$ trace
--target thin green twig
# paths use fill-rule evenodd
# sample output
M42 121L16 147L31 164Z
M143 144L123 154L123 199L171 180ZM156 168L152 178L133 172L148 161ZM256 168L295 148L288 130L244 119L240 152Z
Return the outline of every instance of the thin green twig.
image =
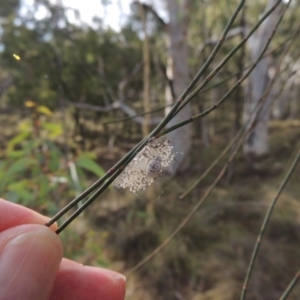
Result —
M240 80L238 80L224 96L216 103L201 113L188 119L176 124L173 126L163 131L163 134L167 133L187 124L190 123L207 115L216 109L229 98L229 97L241 84L251 73L258 63L261 58L262 58L268 47L283 17L284 10L279 19L272 33L264 47L261 51L257 59L252 65L249 69ZM274 11L281 1L282 0L280 0L264 15L264 19L265 18L273 11ZM190 99L195 96L198 91L199 87L193 91L186 99ZM244 40L245 40L249 39L249 35L246 36ZM199 86L202 87L202 84ZM215 72L213 70L213 72L211 74ZM182 108L180 105L180 109Z
M193 97L194 99L195 95L205 87L207 83L211 81L211 80L231 58L247 41L253 34L263 22L277 7L281 2L281 0L279 0L274 4L275 5L268 10L261 18L257 23L237 46L232 49L229 53L219 64L206 78L205 80L196 87L194 91L190 93L186 99L185 99L176 112L176 115ZM209 113L215 109L218 108L213 106L210 109L205 111L203 116ZM257 62L259 61L258 59Z
M282 295L279 300L286 300L293 289L298 281L300 277L300 270L298 270L294 277Z
M128 159L132 155L134 155L135 151L143 144L146 142L144 138L140 143L139 143L131 150L116 164L104 175L100 178L91 186L73 200L60 211L45 224L46 226L50 226L54 223L59 219L68 211L82 200L85 198L102 184L124 164L125 164Z
M142 260L136 265L132 268L129 271L126 275L129 276L138 270L155 256L169 244L173 239L189 222L201 206L203 205L214 189L223 177L226 171L233 160L237 154L243 142L250 133L252 129L245 133L242 137L229 158L227 162L219 173L217 177L214 181L209 187L204 194L188 214L184 219L177 227L161 244Z
M128 121L138 117L143 116L150 114L154 114L155 113L163 110L167 107L174 105L172 104L170 105L166 105L153 110L144 112L131 116L115 119L108 121L101 122L100 125L105 125L114 124L116 123ZM218 87L236 77L240 72L240 71L236 73L235 73L230 76L225 78L214 84L212 84L203 89L203 90L199 91L198 95L200 95L214 88ZM283 41L280 45L273 49L267 52L261 59L263 59L282 48L282 47L286 45L287 42L293 38L293 34ZM251 65L244 67L243 70L244 71L248 70L251 66Z
M149 138L158 135L159 133L173 117L174 114L184 99L189 93L193 88L204 72L212 60L204 65L196 75L188 86L176 102L168 114L153 131L130 151L112 168L101 178L94 183L93 185L72 201L63 209L58 213L48 222L44 225L49 226L55 222L80 201L84 199L89 194L100 186L101 186L92 197L88 199L84 205L75 212L64 224L63 229L77 216L87 207L86 203L90 203L105 190L112 181L121 173L124 168L146 144ZM237 13L241 8L241 4L244 4L245 0L241 0L239 5L230 20L228 24L232 25L237 15ZM230 26L226 26L226 30L224 31L223 36L227 36L226 35L230 28ZM219 46L222 41L216 45L215 49L219 50ZM61 232L62 226L58 228L57 233ZM216 51L213 50L213 53L216 54ZM114 175L116 171L118 175ZM106 182L104 181L109 180Z
M229 31L238 14L244 5L245 4L245 0L241 0L236 9L225 28L218 42L212 52L203 66L200 70L197 75L198 79L202 76L209 66L218 52L221 46L224 42ZM231 51L221 63L215 68L197 88L189 95L185 98L178 108L174 114L174 116L179 113L179 112L187 103L191 101L191 100L199 91L203 89L206 85L221 69L226 63L234 54L235 52L243 46L243 43L238 44L234 49L236 51ZM253 33L256 29L252 32L253 35ZM191 88L190 91L192 90Z
M290 43L285 47L275 71L275 74L269 84L264 93L261 97L259 101L256 106L250 114L250 115L247 122L242 126L236 135L222 152L202 175L195 182L189 189L182 194L179 198L182 199L188 195L210 172L218 163L225 155L236 141L240 135L245 129L249 127L250 121L252 117L251 118L252 115L257 116L257 114L261 107L263 103L267 98L272 87L280 71L281 64L285 56L288 52L290 49L292 44L299 33L300 29L300 25L298 28L290 39Z
M202 181L214 168L228 152L241 136L243 133L245 129L245 126L244 126L240 128L240 129L236 134L234 137L226 147L221 153L214 161L198 179L183 193L179 196L179 199L183 199L184 198L192 192Z
M103 184L106 180L116 172L121 173L125 167L145 145L150 137L157 136L162 129L173 117L178 108L182 102L182 100L190 92L201 76L206 69L207 64L197 73L197 74L178 100L176 102L169 113L153 131L130 151L112 168L101 178L97 181L89 188L87 190L77 197L63 209L53 217L50 221L46 223L46 226L50 226L55 222L80 201L93 191ZM201 114L194 117L188 120L175 125L169 128L163 132L163 134L167 133L208 114L208 113L216 108L215 108L210 110L211 111L206 110L203 115ZM95 194L88 199L87 203L92 203L95 199L95 195L99 196L108 186L105 182L105 184L97 190ZM64 228L83 211L81 206L64 224ZM241 1L233 15L228 24L232 24L237 15L237 11L239 11L244 3L244 1ZM225 101L230 94L227 93L220 101ZM276 7L277 3L269 11L270 14ZM225 30L222 36L226 38L226 32ZM227 33L231 27L226 26ZM61 227L56 231L61 233ZM218 68L218 72L220 69L220 64L216 69ZM233 92L234 89L232 89L228 92ZM109 180L109 185L112 181L114 180ZM219 42L216 47L217 49L219 46ZM214 72L214 76L217 73L217 72ZM87 204L83 207L86 208ZM241 47L244 44L240 44ZM253 33L256 29L251 32ZM117 176L112 176L115 178ZM255 26L256 28L259 26Z
M300 26L297 31L294 35L292 40L290 44L286 46L286 48L282 55L279 63L275 71L275 75L269 84L261 98L253 110L248 119L248 120L240 130L244 132L239 142L235 147L227 162L212 185L208 189L201 199L200 199L187 216L181 223L161 245L154 250L135 266L130 270L128 276L136 271L149 261L155 256L170 243L175 236L184 228L194 215L199 208L201 207L217 184L221 179L229 166L237 154L241 146L251 133L254 130L260 110L265 101L266 101L270 91L280 71L280 67L284 57L288 52L293 42L298 34ZM215 160L218 162L220 157ZM209 173L205 171L206 175ZM249 128L245 132L246 128ZM221 155L225 153L223 151ZM211 168L207 169L211 171ZM201 181L203 178L201 175Z
M58 234L64 229L78 216L102 193L114 180L121 172L121 170L119 170L113 174L94 194L77 209L66 221L62 223L56 231L57 235Z
M265 232L267 226L271 215L277 201L289 180L292 174L295 169L300 158L300 149L288 171L279 188L275 196L270 205L265 217L259 233L257 239L254 249L251 256L250 262L244 282L241 295L241 300L244 300L246 296L247 289L252 272L257 255L261 244L261 241Z

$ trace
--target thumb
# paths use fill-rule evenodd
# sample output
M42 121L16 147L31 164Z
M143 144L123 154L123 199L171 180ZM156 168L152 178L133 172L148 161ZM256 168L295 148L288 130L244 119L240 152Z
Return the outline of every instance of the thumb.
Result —
M36 299L43 300L48 298L53 286L63 254L61 242L57 235L50 229L44 226L38 225L21 225L4 231L0 235L0 300L23 300Z

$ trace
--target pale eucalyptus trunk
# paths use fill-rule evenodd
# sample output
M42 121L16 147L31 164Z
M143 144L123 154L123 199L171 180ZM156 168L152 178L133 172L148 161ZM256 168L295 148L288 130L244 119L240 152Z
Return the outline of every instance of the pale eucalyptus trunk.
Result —
M268 129L268 125L270 114L270 105L272 101L272 96L271 93L266 100L258 116L254 129L249 137L244 144L244 154L248 155L259 156L265 155L269 152ZM245 89L244 121L245 123L249 118L250 114L254 110L263 94L269 82L268 67L267 59L261 59L249 77L248 85ZM248 45L250 52L251 61L254 62L258 57L261 51L265 45L273 30L275 25L279 18L279 16L283 3L277 7L277 8L264 22L260 27L255 35L250 38ZM266 10L269 10L278 0L269 0Z
M168 51L167 64L167 76L172 82L174 97L173 96L169 84L166 88L166 92L165 97L167 105L174 103L174 98L178 99L189 83L188 61L187 46L187 38L186 36L188 24L188 11L189 5L188 1L182 1L166 0L167 8L169 15L169 22L167 26L166 42ZM172 143L176 152L174 165L172 171L175 171L179 162L179 170L182 171L189 167L188 155L191 148L192 140L192 127L190 124L182 127L168 134L172 141ZM168 127L190 118L192 114L191 104L188 104L169 122ZM166 113L170 112L170 107L166 107Z
M150 53L150 46L147 28L147 11L139 2L140 14L142 22L144 35L143 48L143 81L144 87L143 85L144 94L143 92L144 100L144 111L151 111L150 94L150 88L151 90L150 83L151 72ZM155 221L155 193L154 186L151 186L147 189L146 194L147 198L150 200L147 204L146 210L148 215L146 222L147 226L151 226ZM145 137L149 134L151 130L150 123L150 114L144 116L144 120L142 130L143 128L143 137Z

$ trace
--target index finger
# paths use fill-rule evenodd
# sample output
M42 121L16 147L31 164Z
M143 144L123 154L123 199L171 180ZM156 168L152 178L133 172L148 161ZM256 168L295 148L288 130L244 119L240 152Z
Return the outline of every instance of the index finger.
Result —
M49 218L20 205L6 201L0 198L0 232L1 232L9 228L25 224L39 224L44 225L49 219Z

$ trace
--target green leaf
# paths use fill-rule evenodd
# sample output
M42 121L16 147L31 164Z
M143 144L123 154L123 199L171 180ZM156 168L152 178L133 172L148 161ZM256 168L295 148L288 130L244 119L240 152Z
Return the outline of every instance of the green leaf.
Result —
M28 186L29 180L28 179L25 179L15 182L12 183L7 186L8 191L9 190L12 190L26 187Z
M45 175L41 175L35 181L38 185L39 186L38 193L38 203L42 204L46 204L47 202L47 198L51 197L51 193L53 189L54 188L49 185L49 182L46 176Z
M137 213L137 217L142 218L140 219L145 219L149 218L149 214L146 212L142 211L138 211Z
M63 132L61 124L54 123L50 122L44 122L43 124L42 122L42 127L47 130L48 130L50 137L55 138L61 136Z
M32 122L33 121L27 120L23 122L21 122L21 124L19 126L20 131L25 132L32 132L33 129Z
M54 143L49 140L47 140L44 142L48 147L49 149L50 159L48 163L49 163L49 170L50 168L51 172L56 173L60 170L61 170L62 165L61 164L61 158L63 157L63 153L61 151Z
M11 202L16 203L17 203L19 199L19 195L17 193L10 191L8 191L4 196L5 199Z
M28 187L28 180L22 180L22 181L11 183L7 188L7 190L11 192L11 195L17 195L18 197L18 199L17 199L21 204L26 205L30 204L35 200L32 192ZM15 202L16 201L16 197L14 196L13 198Z
M107 268L111 265L108 263L108 262L103 259L100 259L96 260L99 266Z
M22 150L15 150L7 152L7 157L10 158L19 158L24 156L25 152Z
M95 162L95 161L83 154L77 158L76 165L91 172L99 177L101 177L106 173L104 169Z
M6 161L2 160L0 162L0 194L3 193L4 188L5 184L5 182L4 177L5 179L5 173Z
M40 146L41 146L43 141L40 139L32 139L34 140L29 140L24 144L23 148L24 154L25 152L28 156L29 155Z
M38 106L37 111L48 116L51 116L52 114L52 112L48 107L44 106L40 105L42 106Z
M6 161L4 160L0 160L0 172L4 170L6 165Z
M73 185L76 191L76 194L79 195L82 191L82 189L78 174L78 170L76 170L81 168L75 165L77 164L71 163L69 165L70 174L70 178Z
M7 145L7 151L8 153L13 151L16 144L17 144L25 140L29 137L31 133L29 132L22 132L20 133L10 140Z
M19 159L10 165L10 166L6 172L5 171L5 176L9 177L26 170L30 168L29 167L37 163L36 162L34 159L26 157L22 157L24 158Z

